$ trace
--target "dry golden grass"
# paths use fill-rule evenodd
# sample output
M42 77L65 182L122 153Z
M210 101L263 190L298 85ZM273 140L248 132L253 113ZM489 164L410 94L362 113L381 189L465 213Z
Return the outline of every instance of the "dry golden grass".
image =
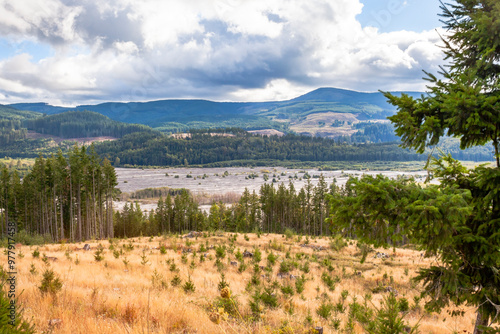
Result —
M413 284L410 279L419 267L428 266L434 260L421 257L419 252L407 249L379 250L391 255L391 259L374 258L371 252L364 263L360 264L360 253L353 241L338 253L329 248L329 238L309 239L310 244L324 246L325 250L318 251L299 246L304 243L304 236L299 242L296 236L288 240L281 235L262 235L248 234L248 242L241 233L234 244L235 250L223 259L225 277L239 306L240 316L230 317L217 324L210 320L211 306L219 295L217 287L221 277L215 265L215 249L209 249L205 262L200 262L200 245L230 245L231 234L225 233L220 236L199 237L195 239L184 239L177 237L138 238L113 241L113 249L124 252L118 258L114 258L109 241L90 241L91 251L83 251L84 243L72 244L52 244L39 247L40 258L34 258L32 254L37 246L20 246L16 251L22 250L24 257L16 257L19 276L17 291L24 290L19 299L25 307L25 317L32 320L40 333L204 333L309 333L314 326L323 326L326 333L334 333L331 322L320 318L315 311L325 298L336 304L343 290L347 290L346 311L335 315L344 329L348 314L348 306L355 296L360 303L367 293L371 293L374 307L379 307L386 293L372 293L377 285L390 285L398 291L398 298L405 297L413 307L413 297L420 293L420 287ZM257 246L262 252L261 266L267 265L267 256L271 250L280 257L273 267L271 282L276 280L281 284L295 284L294 280L276 278L281 261L286 258L287 251L301 266L309 256L310 269L303 293L287 298L278 293L279 308L265 309L259 320L250 320L251 311L249 305L253 291L246 292L246 288L253 274L253 262L247 258L248 268L242 273L228 261L235 261L235 251L253 250ZM420 321L420 333L435 333L472 332L475 315L473 309L463 308L465 316L452 318L445 311L438 315L425 313L422 307L412 309L405 318L412 325ZM57 295L42 295L38 288L41 284L42 274L46 267L52 268L62 280L64 286ZM185 293L181 286L173 287L171 281L174 275L166 261L174 261L183 284L190 275L196 289L194 293ZM321 274L328 270L322 263L325 258L330 259L333 269L330 274L341 279L331 292L321 280ZM166 288L153 285L152 277L155 271L169 284ZM104 260L97 262L93 256L99 243L104 247ZM182 263L181 249L188 247L197 251L193 260L193 253L187 253L187 263ZM47 264L42 261L43 254L58 259ZM51 319L62 319L58 325L49 326ZM167 254L160 254L159 245L165 245ZM134 244L134 250L124 250L123 245ZM297 276L303 274L298 268L290 272ZM357 324L354 332L363 333L362 327ZM143 253L147 258L147 263L141 265ZM36 274L30 272L32 263L36 269ZM302 260L297 259L297 253L303 253ZM193 270L189 268L192 261L196 264ZM318 262L312 262L313 257L318 258ZM313 319L306 322L308 315ZM122 261L126 257L128 265Z

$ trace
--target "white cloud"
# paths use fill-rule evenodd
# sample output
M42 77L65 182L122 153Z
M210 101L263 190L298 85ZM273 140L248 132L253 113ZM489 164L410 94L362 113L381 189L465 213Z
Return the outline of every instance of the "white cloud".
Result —
M6 103L13 99L35 100L40 98L78 104L101 100L147 100L164 98L193 97L221 100L278 100L293 97L320 86L329 86L366 91L397 89L423 89L421 69L432 70L442 63L441 51L435 44L440 41L436 31L379 33L376 28L362 28L356 17L362 10L361 2L352 0L275 1L257 0L207 0L173 1L149 0L142 1L126 0L76 2L72 0L49 0L42 3L34 0L18 1L0 0L0 35L5 38L28 39L52 45L54 54L36 63L28 54L17 55L0 61L0 92L4 97L0 103Z
M304 94L309 91L308 87L299 85L295 85L284 79L271 80L264 88L246 89L238 89L230 94L231 100L238 101L281 101L291 99Z
M130 41L126 41L128 42L115 42L114 45L117 50L124 53L131 54L137 53L139 50L136 44Z
M57 0L49 0L45 1L29 0L18 1L6 0L0 0L0 33L3 35L19 35L23 36L30 35L35 36L44 41L48 41L58 43L73 41L76 37L73 27L74 19L82 12L82 7L78 6L67 6Z

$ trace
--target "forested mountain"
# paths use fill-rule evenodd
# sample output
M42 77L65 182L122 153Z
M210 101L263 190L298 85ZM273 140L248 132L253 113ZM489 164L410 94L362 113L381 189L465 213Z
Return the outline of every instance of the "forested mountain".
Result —
M72 108L64 107L53 106L47 103L41 102L37 103L18 103L10 104L9 106L16 109L21 110L26 110L36 112L42 114L46 114L50 115L51 114L60 113L65 111L72 110Z
M64 138L92 137L107 136L120 138L127 134L138 132L149 132L154 131L150 128L140 124L129 124L116 121L98 113L90 111L71 111L49 116L40 117L33 119L25 120L24 123L27 128L41 134L48 134Z
M22 110L9 106L4 105L0 105L0 119L5 120L20 120L36 118L42 116L42 114L34 111Z
M42 103L35 103L13 104L12 107L52 114L70 110L82 111L91 110L107 116L114 120L130 123L138 123L148 125L166 132L181 132L193 129L227 127L239 127L245 129L260 129L271 128L279 130L292 130L298 133L323 136L335 137L339 135L341 129L331 125L335 120L349 119L350 124L345 124L350 130L352 124L363 120L382 119L394 113L395 108L389 104L381 93L364 93L332 88L321 88L291 100L271 102L217 102L202 100L165 100L146 102L137 102L121 103L111 102L94 105L85 105L68 108L55 107ZM421 93L408 93L413 96L419 96Z

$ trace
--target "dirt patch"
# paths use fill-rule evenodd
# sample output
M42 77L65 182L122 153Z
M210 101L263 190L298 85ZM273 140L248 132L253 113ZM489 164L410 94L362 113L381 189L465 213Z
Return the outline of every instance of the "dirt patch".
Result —
M291 124L290 129L298 133L308 134L313 136L330 137L349 136L358 131L357 129L353 129L351 125L360 121L358 119L354 114L350 113L324 112L326 113L319 113L309 114L306 118ZM344 124L340 126L334 127L330 126L337 121L344 122Z
M284 135L284 133L280 131L273 129L262 129L264 130L259 130L247 131L250 133L256 134L264 136L265 135L270 136L275 135L280 137Z
M178 139L182 139L191 138L192 137L191 133L176 133L171 135L174 138ZM210 136L215 137L213 136L228 137L234 137L234 135L233 134L225 133L209 133Z
M56 136L44 134L36 133L38 132L28 131L27 138L32 139L52 139L54 142L59 143L66 141L76 142L82 145L87 145L95 142L112 141L117 140L117 138L108 136L93 137L75 138L63 138Z

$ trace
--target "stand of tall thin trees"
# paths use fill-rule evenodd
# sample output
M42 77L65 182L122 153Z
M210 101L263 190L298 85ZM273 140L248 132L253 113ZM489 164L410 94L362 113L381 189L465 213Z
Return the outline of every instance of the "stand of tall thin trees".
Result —
M66 158L61 152L48 158L41 155L36 159L32 171L21 180L16 171L10 173L5 166L1 167L0 179L0 214L2 230L2 235L6 230L7 222L16 222L19 228L31 234L40 234L49 235L55 241L66 239L73 241L79 241L92 238L104 238L113 237L113 196L116 191L117 180L114 169L107 159L101 160L92 146L88 148L75 145Z
M245 190L238 202L230 205L220 202L214 202L208 212L203 212L190 194L186 190L176 196L167 195L165 199L160 197L157 208L147 213L143 212L138 203L132 204L127 204L121 212L115 212L115 235L119 237L132 237L142 235L153 235L171 233L181 233L192 230L220 230L238 232L252 232L283 233L286 229L290 229L298 233L312 235L323 235L330 234L330 227L324 222L330 216L330 206L326 195L338 192L334 182L329 187L324 177L320 176L316 186L308 179L304 187L297 191L293 183L285 184L263 184L258 192Z

